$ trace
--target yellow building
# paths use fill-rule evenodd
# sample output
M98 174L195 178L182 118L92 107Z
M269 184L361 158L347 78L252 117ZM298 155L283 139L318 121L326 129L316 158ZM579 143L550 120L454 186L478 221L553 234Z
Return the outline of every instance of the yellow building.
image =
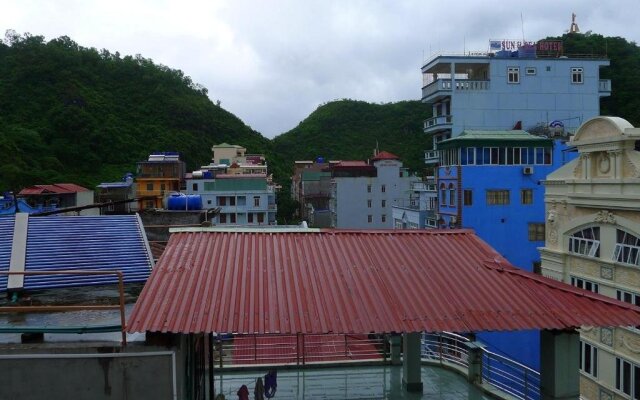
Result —
M579 150L579 157L549 175L545 181L546 235L545 247L541 248L542 274L606 296L640 306L640 152L634 150L640 138L640 129L635 128L624 119L613 117L596 117L584 123L577 132L572 143ZM581 327L581 398L593 400L640 399L640 331L637 327L617 328L603 328Z
M179 192L184 185L184 178L186 170L186 166L184 162L180 160L180 154L171 152L155 153L150 155L147 161L139 162L137 166L137 174L136 178L137 190L137 197L146 197L138 201L139 210L158 208L164 208L164 200L172 192Z

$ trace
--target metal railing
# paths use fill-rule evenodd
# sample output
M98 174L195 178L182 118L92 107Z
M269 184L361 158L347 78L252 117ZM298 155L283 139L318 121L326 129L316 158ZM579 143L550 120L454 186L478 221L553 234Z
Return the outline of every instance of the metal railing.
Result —
M433 127L445 125L451 125L452 123L452 116L450 115L439 115L441 116L436 116L428 119L424 121L424 127L423 125L424 130L426 130Z
M484 381L517 398L522 399L540 399L540 373L512 360L485 349L483 349L482 372L482 377Z
M424 99L440 91L449 92L452 90L490 90L490 81L486 80L469 80L465 79L455 80L454 84L450 79L437 79L422 88L422 98Z
M600 79L599 82L599 92L611 92L611 80L609 79Z
M263 364L276 365L304 365L312 363L377 360L387 359L387 354L384 339L380 337L370 338L366 335L328 335L300 334L298 335L259 335L228 337L223 337L219 343L218 352L218 359L220 367L231 366Z
M421 341L421 358L426 359L444 361L465 367L469 366L468 349L467 344L471 341L463 336L446 332L448 333L430 334L423 334Z
M10 276L17 275L27 276L36 275L116 275L118 280L119 303L115 305L36 305L0 306L0 313L23 313L46 312L90 311L119 310L120 316L120 329L122 337L122 344L127 345L126 334L125 306L123 274L121 271L67 270L59 270L55 271L33 271L29 272L23 271L14 271L12 272L0 271L0 275L6 275ZM56 327L51 327L52 332L56 330Z
M490 351L482 347L482 381L519 399L540 399L540 373L524 365ZM471 340L464 336L453 333L444 332L436 334L423 334L422 340L421 355L423 359L448 363L469 368L469 351Z

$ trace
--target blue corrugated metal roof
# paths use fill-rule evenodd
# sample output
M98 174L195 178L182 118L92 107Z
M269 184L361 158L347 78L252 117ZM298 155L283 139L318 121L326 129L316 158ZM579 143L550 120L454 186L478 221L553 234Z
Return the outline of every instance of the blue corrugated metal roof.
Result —
M77 270L118 270L123 272L125 282L145 282L149 275L152 263L142 226L136 215L118 215L114 216L61 216L29 217L25 271ZM31 275L25 277L24 288L28 290L117 283L117 277L112 276ZM13 216L0 220L0 267L8 271L13 231ZM0 283L0 290L6 290L6 276ZM7 247L7 255L1 250Z
M0 216L0 271L7 272L9 268L11 253L15 217L13 216ZM0 275L0 289L5 290L7 286L7 275Z

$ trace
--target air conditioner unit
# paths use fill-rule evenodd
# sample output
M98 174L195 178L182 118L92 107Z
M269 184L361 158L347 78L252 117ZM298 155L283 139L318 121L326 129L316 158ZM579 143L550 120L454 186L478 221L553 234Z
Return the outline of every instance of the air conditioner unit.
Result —
M526 166L525 168L524 166L522 171L524 175L532 175L534 171L534 168L530 166Z

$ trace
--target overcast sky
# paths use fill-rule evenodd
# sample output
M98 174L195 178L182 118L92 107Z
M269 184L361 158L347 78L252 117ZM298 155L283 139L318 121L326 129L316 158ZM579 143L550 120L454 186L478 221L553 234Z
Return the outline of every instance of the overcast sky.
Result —
M0 29L45 36L47 41L66 34L80 45L133 55L139 54L154 61L182 71L209 89L209 96L263 135L271 137L290 130L321 104L336 99L348 98L380 103L419 98L422 81L419 68L430 54L440 52L487 51L489 39L520 39L533 40L564 33L570 26L572 12L576 13L580 30L611 36L621 36L637 43L640 39L640 25L637 20L640 0L549 0L523 1L493 0L437 1L377 1L285 0L279 1L221 0L142 1L130 0L93 1L89 0L0 0Z

